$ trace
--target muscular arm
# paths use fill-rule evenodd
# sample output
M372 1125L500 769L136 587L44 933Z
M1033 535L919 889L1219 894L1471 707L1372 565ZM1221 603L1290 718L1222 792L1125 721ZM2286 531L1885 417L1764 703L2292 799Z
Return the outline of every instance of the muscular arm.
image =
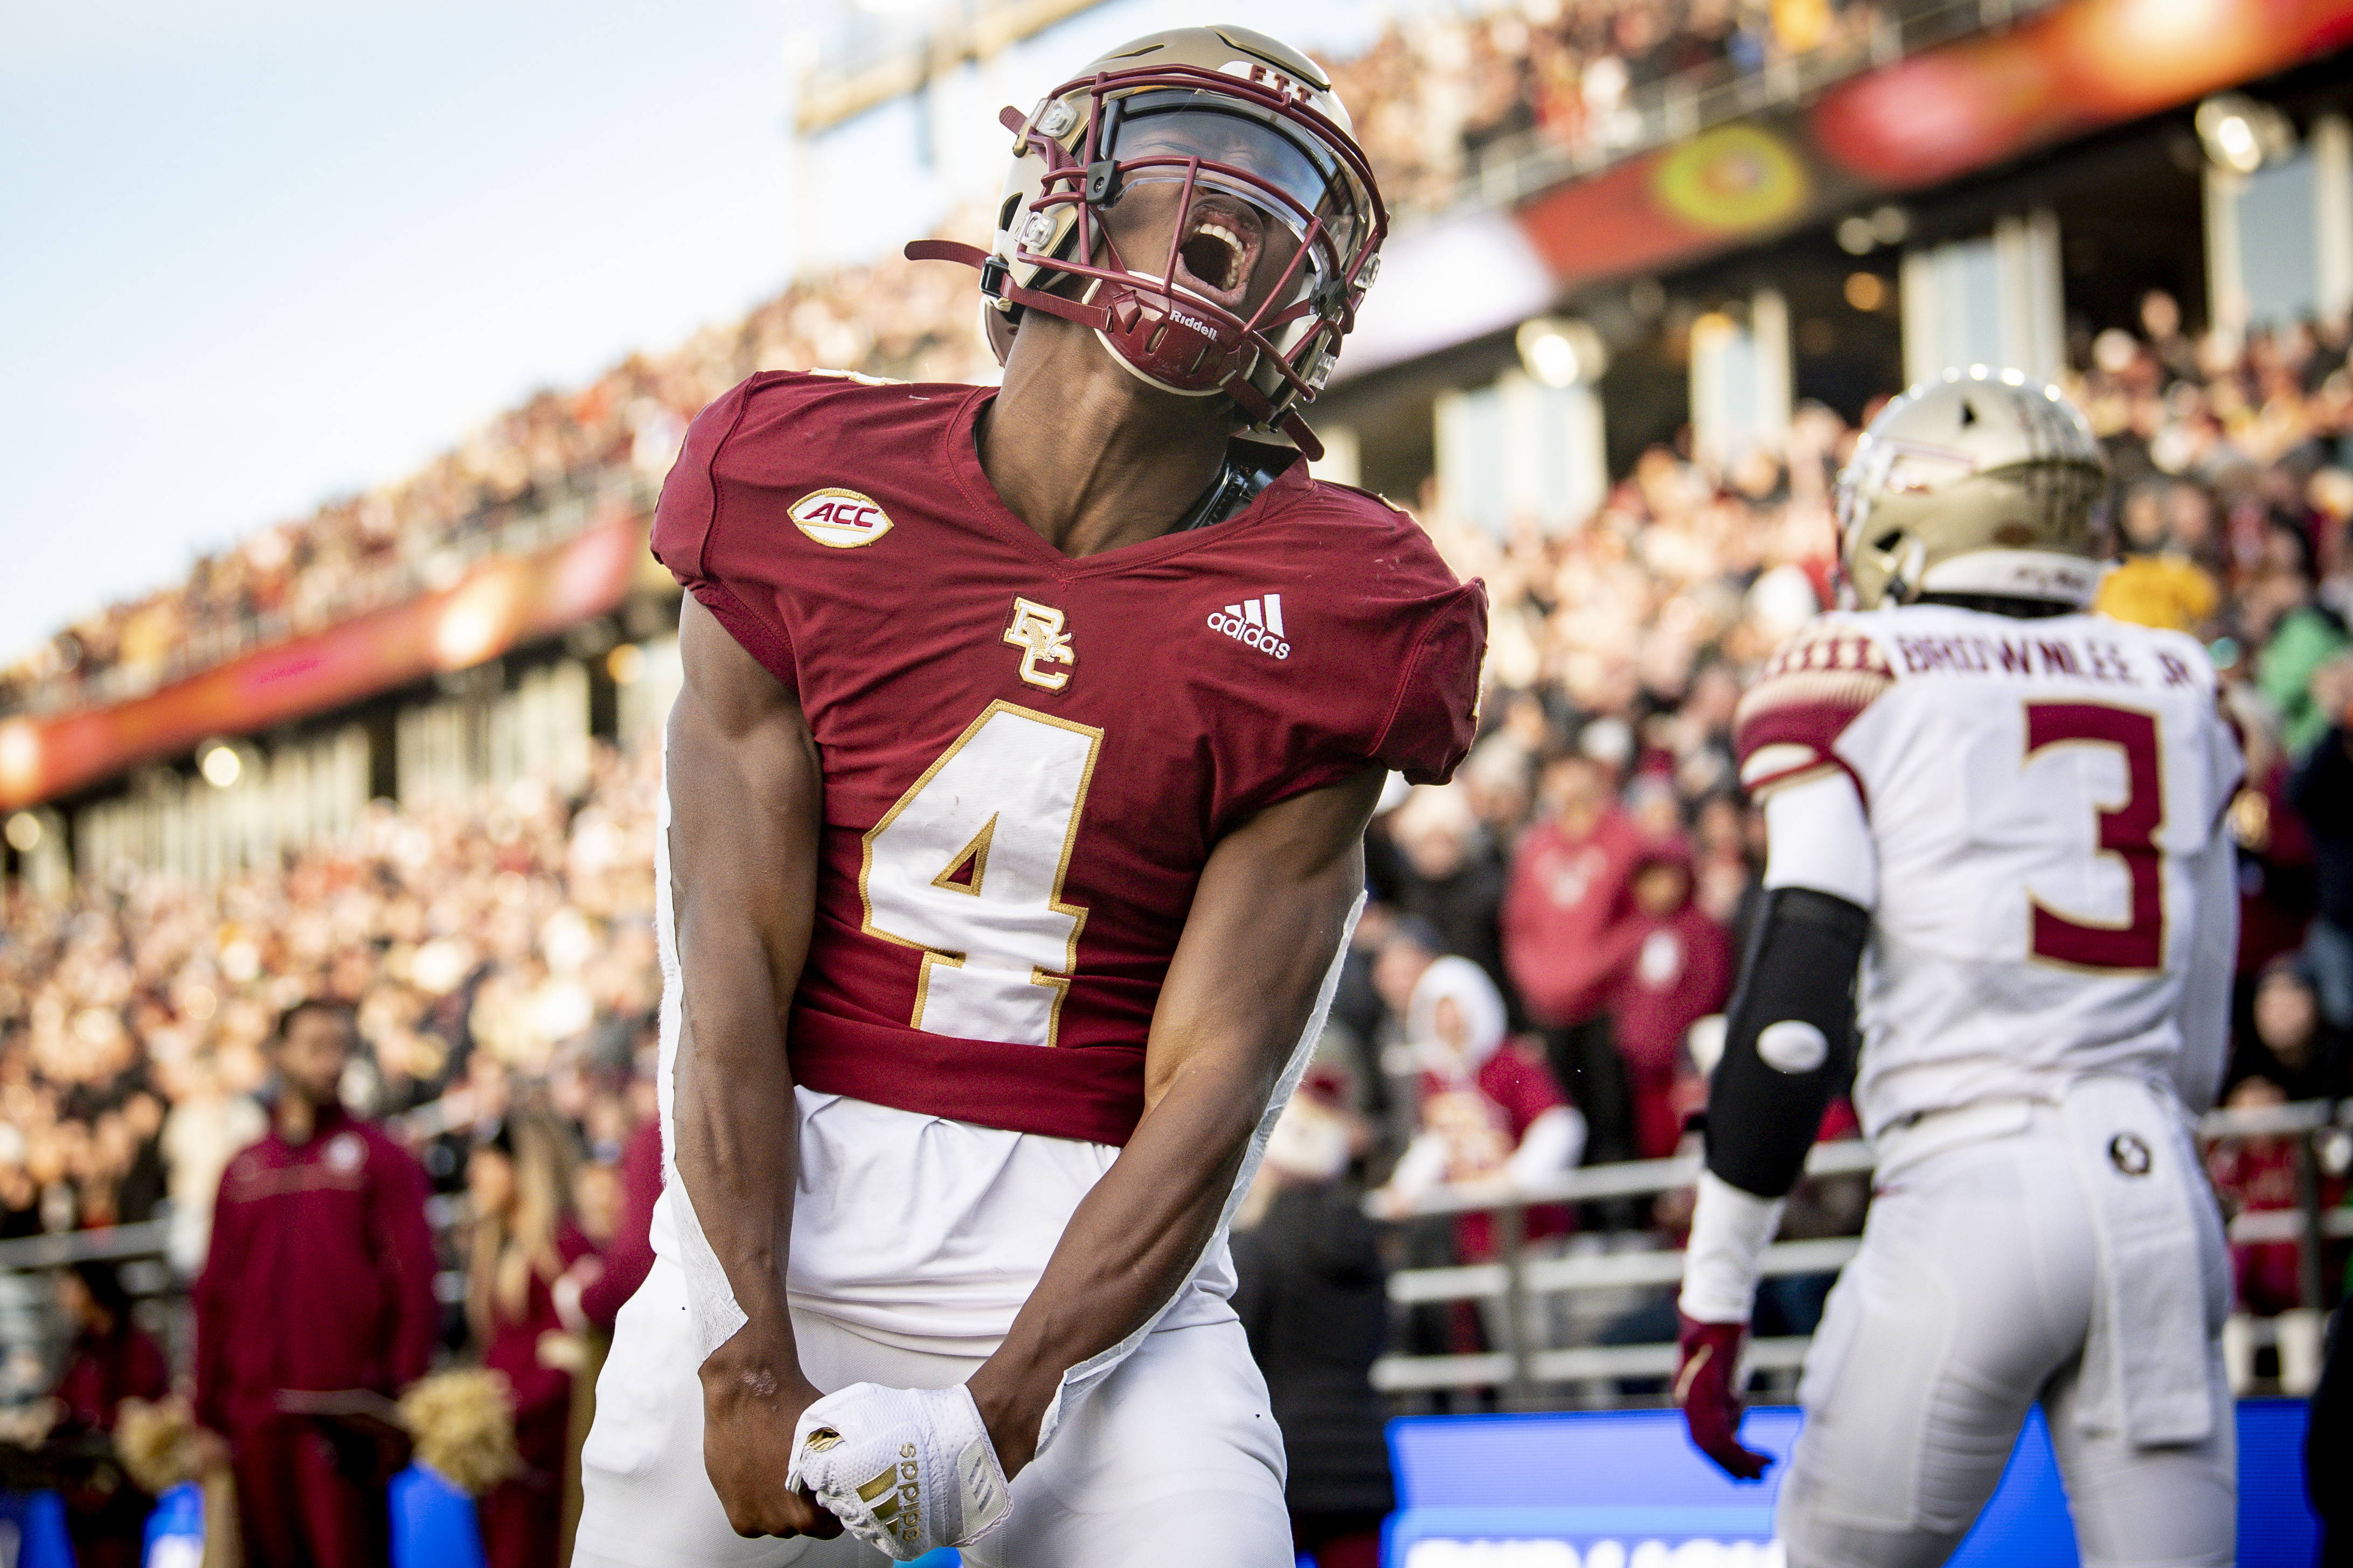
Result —
M808 1500L785 1491L795 1422L817 1394L801 1372L785 1295L796 1158L794 1091L786 1052L785 1018L807 954L813 918L822 780L817 752L797 700L689 595L680 620L684 683L670 720L665 773L669 873L682 1000L672 1089L678 1178L733 1301L693 1303L705 1345L743 1318L702 1363L705 1465L738 1532L838 1534L839 1523Z
M1146 1108L1133 1138L1078 1208L1002 1347L973 1375L968 1386L1008 1478L1034 1457L1042 1421L1070 1369L1114 1346L1148 1323L1184 1283L1214 1235L1261 1115L1309 1020L1364 880L1362 837L1384 779L1378 771L1272 805L1219 842L1206 866L1156 1008L1146 1048Z

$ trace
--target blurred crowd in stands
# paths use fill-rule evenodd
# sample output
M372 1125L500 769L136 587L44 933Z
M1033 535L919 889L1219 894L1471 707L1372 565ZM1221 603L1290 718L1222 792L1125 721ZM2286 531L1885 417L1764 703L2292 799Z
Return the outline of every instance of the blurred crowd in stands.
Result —
M1427 210L1448 205L1485 153L1539 147L1592 157L1631 146L1644 132L1637 95L1673 77L1703 85L1819 50L1865 42L1881 9L1860 0L1639 0L1617 5L1577 0L1524 0L1478 16L1438 8L1392 22L1365 54L1332 66L1333 78L1394 212Z
M1831 594L1831 483L1853 433L1835 414L1805 405L1783 452L1750 451L1719 473L1666 447L1646 452L1585 526L1550 535L1525 526L1500 539L1454 520L1433 491L1422 515L1460 572L1486 578L1493 606L1486 732L1454 784L1405 793L1375 827L1374 890L1329 1052L1387 1169L1453 1091L1526 1060L1543 1073L1501 1095L1511 1136L1467 1123L1440 1174L1493 1176L1546 1109L1574 1105L1580 1136L1546 1135L1554 1163L1669 1154L1699 1091L1687 1031L1725 1000L1761 860L1761 821L1738 789L1729 730L1745 676ZM264 1038L277 1010L306 997L349 1004L363 1044L343 1089L353 1106L433 1129L419 1143L436 1183L455 1188L464 1128L498 1117L523 1081L609 1161L643 1110L634 1080L659 987L649 914L652 756L604 753L581 800L528 781L476 805L404 814L381 802L355 837L206 889L151 878L53 904L12 886L0 966L0 1226L9 1236L141 1219L166 1194L190 1226L223 1161L253 1129ZM2073 386L2114 457L2122 561L2103 591L2105 609L2194 631L2213 648L2250 757L2250 783L2231 814L2245 869L2238 1079L2261 1079L2292 1100L2344 1093L2353 903L2343 721L2353 687L2348 633L2353 385L2342 330L2258 335L2238 353L2185 339L2170 300L2151 296L2142 334L2108 331L2084 344ZM812 297L771 309L667 364L616 373L642 386L674 382L664 410L808 343L868 369L971 374L955 345L917 334L879 341L846 321L916 320L908 291L967 287L951 273L866 274L867 300L845 315ZM1415 1017L1415 986L1445 957L1447 1034ZM577 402L620 402L609 380ZM1431 1180L1427 1148L1405 1179Z
M1762 821L1741 795L1728 736L1745 675L1831 595L1831 485L1852 433L1831 410L1805 404L1779 454L1753 450L1719 473L1668 448L1647 451L1582 528L1489 536L1423 495L1423 517L1461 574L1486 577L1494 607L1486 731L1454 784L1402 794L1374 829L1374 903L1338 1009L1352 1109L1376 1116L1390 1155L1413 1141L1422 1080L1517 1058L1526 1040L1585 1125L1568 1161L1668 1155L1697 1091L1686 1030L1725 999L1760 861ZM274 1010L312 995L353 1006L364 1047L345 1084L353 1106L457 1129L502 1112L510 1074L540 1088L609 1155L636 1115L625 1092L659 989L652 936L652 757L607 753L576 803L532 780L468 809L374 810L359 836L206 889L149 879L52 903L12 885L0 972L0 1226L12 1234L138 1220L167 1194L188 1216L248 1121ZM2171 300L2150 295L2143 335L2109 331L2084 344L2073 388L2114 456L2122 563L2104 587L2104 610L2198 632L2217 656L2250 757L2250 784L2230 816L2246 866L2240 1068L2297 1099L2344 1094L2353 905L2340 751L2353 677L2349 647L2352 386L2342 331L2256 336L2238 353L2183 339ZM917 335L874 342L814 298L766 311L662 368L616 372L687 400L814 338L864 368L969 374L954 346ZM1469 959L1476 979L1449 968L1455 1066L1414 1035L1414 987L1430 959ZM906 292L953 274L869 274L858 318L907 321ZM1456 1152L1446 1173L1494 1173L1497 1159ZM615 402L607 381L575 402ZM2295 989L2311 1007L2263 1000Z
M510 1112L519 1085L576 1124L584 1150L610 1163L646 1113L650 1023L660 988L650 912L656 752L629 755L600 751L587 794L575 802L530 779L479 804L405 813L381 802L350 841L317 844L280 869L246 872L210 889L142 877L125 893L90 893L65 904L41 900L19 881L8 891L0 981L0 1233L7 1237L146 1220L166 1196L188 1239L174 1258L189 1273L203 1261L203 1217L224 1164L263 1125L253 1098L269 1077L265 1052L280 1011L308 999L350 1007L360 1045L340 1083L342 1100L360 1114L401 1118L438 1188L460 1186L465 1141Z
M656 752L601 751L577 799L530 779L463 806L374 807L356 834L208 888L153 877L88 884L60 902L10 886L0 947L0 1235L17 1237L171 1215L174 1265L195 1276L222 1173L270 1128L268 1092L288 1093L278 1021L301 1003L349 1010L332 1100L386 1124L438 1191L470 1199L438 1262L470 1285L440 1307L439 1344L502 1367L537 1400L536 1453L554 1451L576 1358L540 1342L575 1321L606 1248L631 1247L626 1194L650 1205L653 1023L659 984L650 910ZM1747 673L1831 594L1831 483L1854 433L1836 414L1805 405L1783 450L1745 453L1721 472L1667 447L1648 451L1581 527L1487 535L1425 495L1424 520L1460 571L1486 577L1494 605L1485 731L1454 783L1397 792L1372 833L1373 892L1297 1126L1277 1142L1268 1189L1359 1190L1394 1215L1441 1181L1496 1192L1570 1165L1676 1153L1704 1090L1709 1016L1726 1000L1762 858L1761 819L1738 789L1730 728ZM2250 780L2229 819L2242 853L2243 938L2230 1103L2245 1106L2345 1095L2353 921L2353 644L2344 622L2353 587L2353 381L2343 332L2292 329L2232 351L2183 338L2170 300L2150 297L2142 331L2084 342L2073 384L2115 460L2121 560L2102 594L2110 612L2190 629L2212 647L2250 754ZM852 333L825 356L933 375L973 371L944 339L870 341L811 296L664 369L681 403L825 332ZM1532 1208L1525 1235L1534 1248L1675 1246L1688 1199ZM2213 1171L2230 1202L2256 1209L2296 1203L2290 1142L2248 1138L2217 1147ZM1388 1262L1481 1258L1498 1245L1484 1215L1405 1230ZM2241 1247L2242 1299L2261 1311L2297 1303L2295 1245ZM1851 1177L1820 1184L1793 1207L1788 1235L1852 1232L1864 1194ZM1563 1337L1657 1340L1662 1297L1619 1300L1613 1322L1556 1325ZM1418 1330L1419 1349L1472 1349L1493 1330L1465 1312ZM1825 1280L1777 1283L1780 1328L1810 1330ZM923 273L875 272L876 320L902 320ZM519 1514L544 1540L546 1498Z

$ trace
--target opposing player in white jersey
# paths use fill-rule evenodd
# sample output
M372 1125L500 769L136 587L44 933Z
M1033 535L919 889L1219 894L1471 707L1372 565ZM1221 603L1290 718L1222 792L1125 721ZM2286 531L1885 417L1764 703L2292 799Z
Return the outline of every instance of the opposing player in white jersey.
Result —
M1767 663L1736 721L1745 784L1763 798L1771 833L1766 902L1710 1092L1708 1148L1684 1278L1678 1395L1696 1443L1734 1475L1754 1479L1768 1459L1738 1445L1738 1363L1759 1264L1827 1102L1846 1082L1880 1163L1862 1247L1834 1289L1800 1384L1807 1416L1779 1500L1778 1530L1795 1568L1934 1568L1957 1546L1995 1488L2031 1405L2044 1405L2086 1564L2227 1564L2234 1551L2234 1426L2218 1345L2229 1289L2221 1226L2190 1140L2190 1116L2210 1104L2222 1067L2236 917L2231 848L2218 824L2242 770L2237 744L2217 713L2212 667L2194 640L2084 613L2096 582L2094 521L2105 468L2087 426L2053 387L1979 371L1918 386L1873 421L1839 485L1842 564L1854 610L1821 616Z

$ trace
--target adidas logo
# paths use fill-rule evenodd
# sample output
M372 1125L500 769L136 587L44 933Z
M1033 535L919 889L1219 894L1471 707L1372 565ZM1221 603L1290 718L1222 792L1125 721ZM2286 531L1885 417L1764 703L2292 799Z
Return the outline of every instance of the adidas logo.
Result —
M913 1444L902 1445L900 1460L856 1490L860 1500L870 1506L876 1522L894 1538L912 1545L919 1538L921 1527L921 1468Z
M1266 594L1262 598L1253 597L1210 613L1206 623L1212 629L1281 659L1287 659L1293 648L1286 639L1281 597L1276 594Z

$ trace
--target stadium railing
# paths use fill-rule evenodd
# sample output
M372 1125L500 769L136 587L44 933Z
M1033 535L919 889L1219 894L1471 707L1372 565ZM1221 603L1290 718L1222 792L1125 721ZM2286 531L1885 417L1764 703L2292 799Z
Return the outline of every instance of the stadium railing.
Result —
M1543 1342L1541 1300L1583 1292L1672 1289L1682 1281L1683 1253L1669 1248L1560 1257L1532 1257L1523 1240L1528 1206L1651 1196L1694 1184L1702 1161L1691 1157L1583 1167L1499 1194L1491 1188L1434 1190L1401 1212L1366 1209L1380 1223L1483 1212L1493 1215L1498 1258L1488 1263L1398 1269L1388 1276L1388 1299L1397 1309L1463 1301L1495 1304L1483 1317L1497 1348L1476 1354L1385 1355L1371 1369L1375 1387L1388 1394L1484 1387L1502 1389L1506 1403L1522 1408L1559 1403L1542 1394L1543 1386L1672 1376L1677 1353L1672 1342L1608 1345L1554 1345ZM2244 1211L2230 1218L2228 1235L2234 1245L2298 1242L2300 1320L2288 1330L2240 1315L2235 1337L2246 1349L2280 1342L2284 1367L2291 1336L2307 1337L2327 1300L2321 1247L2311 1243L2353 1237L2353 1205L2322 1206L2323 1163L2340 1172L2353 1148L2353 1102L2310 1101L2268 1108L2215 1110L2201 1120L2198 1134L2204 1144L2232 1137L2270 1136L2295 1139L2297 1206L2286 1209ZM1762 1254L1762 1273L1767 1277L1834 1273L1860 1249L1859 1236L1775 1243ZM1810 1177L1864 1173L1875 1165L1869 1145L1859 1139L1817 1144L1806 1163ZM1810 1336L1775 1336L1752 1341L1749 1366L1754 1372L1793 1373L1802 1363Z
M157 1303L164 1314L154 1323L166 1345L176 1351L193 1347L194 1327L187 1297L194 1281L176 1271L170 1261L173 1223L167 1205L159 1217L137 1223L0 1241L0 1410L46 1392L58 1371L68 1337L45 1276L88 1261L121 1264L123 1287L135 1300ZM437 1193L427 1200L427 1215L441 1256L459 1264L436 1273L435 1299L446 1309L465 1299L464 1255L453 1244L452 1233L468 1218L466 1195Z
M1382 1224L1483 1212L1493 1215L1498 1256L1493 1262L1397 1270L1388 1277L1388 1300L1399 1310L1461 1301L1495 1304L1487 1320L1502 1343L1482 1354L1386 1355L1372 1367L1373 1384L1387 1394L1493 1386L1520 1406L1543 1405L1543 1386L1672 1375L1673 1344L1555 1345L1544 1342L1537 1303L1550 1298L1603 1291L1666 1291L1681 1283L1683 1253L1665 1248L1556 1257L1534 1256L1523 1242L1528 1206L1648 1197L1693 1184L1702 1165L1695 1156L1578 1168L1501 1195L1491 1190L1435 1189L1400 1213L1374 1214ZM2294 1138L2297 1203L2295 1208L2243 1211L2231 1218L2228 1234L2234 1244L2299 1243L2300 1322L2236 1319L2237 1355L2277 1343L2284 1367L2299 1334L2307 1337L2327 1299L2321 1248L2309 1243L2353 1238L2353 1203L2322 1205L2323 1173L2340 1173L2353 1150L2353 1103L2312 1102L2211 1112L2200 1124L2200 1140L2260 1136ZM54 1352L55 1330L40 1275L89 1260L132 1265L124 1281L134 1295L176 1301L188 1287L166 1264L170 1220L0 1241L0 1351ZM1834 1273L1860 1249L1858 1236L1774 1243L1761 1259L1767 1278ZM1862 1140L1817 1144L1805 1167L1811 1178L1862 1174L1873 1169L1872 1151ZM1752 1342L1752 1371L1788 1373L1802 1363L1808 1336L1771 1336ZM427 1215L448 1258L461 1257L446 1240L465 1217L462 1194L431 1198ZM436 1294L446 1304L464 1299L465 1276L453 1268L436 1277ZM408 1131L427 1138L442 1129L438 1102L422 1121L412 1112Z

